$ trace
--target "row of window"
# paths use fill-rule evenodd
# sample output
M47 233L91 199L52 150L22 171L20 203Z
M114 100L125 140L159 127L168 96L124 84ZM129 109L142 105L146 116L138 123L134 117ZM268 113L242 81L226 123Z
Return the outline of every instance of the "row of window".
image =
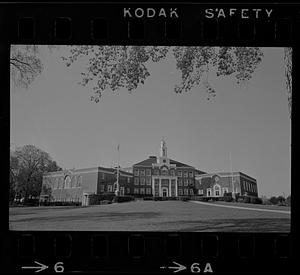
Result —
M81 187L82 183L82 176L76 176L71 179L69 176L64 177L66 178L57 178L54 180L53 189L64 189L77 188Z
M151 178L134 178L134 185L151 185ZM187 179L181 180L183 179L179 179L177 180L178 186L188 186L189 184L193 184L193 179ZM175 184L175 180L171 180L171 183L174 184ZM158 184L158 179L155 179L155 183Z
M244 180L243 182L243 186L245 191L248 191L256 193L257 191L257 186L254 184Z
M207 188L206 191L206 195L207 197L216 196L222 196L226 193L228 193L228 188L225 187L221 189L220 187L215 187L215 189L214 187L212 191L212 189L213 188ZM201 189L197 191L199 195L204 195L204 191L205 190ZM214 191L214 195L213 192L211 192ZM222 190L222 194L221 192Z
M158 169L154 169L153 171L150 169L134 169L134 175L137 176L151 176L152 174L155 175L168 175L175 176L175 174L179 177L194 177L194 172L192 171L185 171L179 170L175 172L173 169L169 170L165 167L164 168L160 170Z
M143 185L147 184L145 185L151 185L151 178L134 178L134 185L140 185L138 184Z
M134 188L134 194L152 194L152 188ZM193 189L189 189L185 188L186 189L178 189L178 195L192 195L194 194ZM157 191L156 196L158 196L159 195Z
M193 195L194 194L193 189L189 189L185 188L186 189L178 189L178 195Z
M152 188L134 188L134 194L150 194L148 195L152 194Z
M105 189L105 185L102 185L101 183L100 187L100 191L101 193L104 192L113 192L116 190L114 189L116 186L114 188L114 185L106 185L106 187ZM125 188L124 186L120 186L120 193L123 194L130 194L130 188L128 187Z

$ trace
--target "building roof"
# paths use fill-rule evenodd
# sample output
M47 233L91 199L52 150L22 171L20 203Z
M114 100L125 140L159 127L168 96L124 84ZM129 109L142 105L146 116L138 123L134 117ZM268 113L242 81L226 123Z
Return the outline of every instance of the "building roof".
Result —
M116 172L116 168L109 168L98 166L100 167L93 167L87 168L75 169L63 170L54 172L44 173L44 176L52 176L64 174L70 172L74 173L89 172L96 172L96 173L100 171L101 172L115 173ZM122 168L120 168L120 174L126 176L132 176L133 174L129 172L122 170Z
M240 172L216 172L212 173L208 173L195 175L201 178L202 177L210 177L214 175L227 176L242 176L251 180L256 181L256 179L252 177L247 175L247 174Z
M140 162L133 165L134 166L141 166L152 167L152 164L157 163L157 157L155 156L148 156L150 157ZM178 167L193 168L195 167L188 165L181 162L176 161L172 159L170 159L170 164L174 164ZM196 171L200 174L203 174L204 172L198 170Z

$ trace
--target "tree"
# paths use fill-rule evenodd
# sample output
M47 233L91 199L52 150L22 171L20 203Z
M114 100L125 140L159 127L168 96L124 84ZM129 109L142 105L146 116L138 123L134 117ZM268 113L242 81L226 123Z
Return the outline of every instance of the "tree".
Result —
M287 206L291 206L291 195L290 195L286 198L286 202Z
M10 64L10 72L11 80L15 86L25 88L27 89L29 86L42 71L43 67L41 56L41 51L46 46L30 45L11 45ZM48 45L47 48L51 51L60 47L53 45Z
M292 99L292 48L285 48L284 50L285 68L285 78L288 100L290 115L291 117Z
M269 200L271 204L276 204L274 205L278 204L278 198L274 196L272 196Z
M103 91L109 88L113 91L118 90L123 87L131 91L137 88L139 85L144 84L145 79L150 76L147 66L148 62L157 62L165 59L168 54L173 54L176 61L176 65L182 76L181 82L174 87L174 91L177 93L187 92L202 82L209 98L215 96L215 92L208 81L208 75L210 71L216 70L217 76L234 75L238 83L249 80L257 66L262 60L263 54L260 48L256 47L186 47L178 46L174 47L164 46L70 46L70 55L62 58L67 66L69 66L84 56L88 58L86 71L82 73L82 77L80 84L84 86L91 84L94 94L90 99L98 103L102 95Z
M11 184L11 188L14 188L14 192L20 196L24 197L25 202L31 196L39 196L41 190L43 173L62 170L51 158L48 153L41 150L32 145L25 145L25 146L18 148L13 152L11 152L11 160L10 164L11 176L13 184Z
M15 85L22 87L28 88L28 87L36 77L38 75L42 72L43 66L40 57L38 56L39 50L38 46L34 45L26 45L22 46L18 45L12 45L11 48L10 64L11 72L11 78Z

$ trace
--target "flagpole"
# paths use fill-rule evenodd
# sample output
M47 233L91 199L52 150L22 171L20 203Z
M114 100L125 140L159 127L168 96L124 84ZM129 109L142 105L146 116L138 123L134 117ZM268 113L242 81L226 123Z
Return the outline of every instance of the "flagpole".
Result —
M231 178L232 191L232 195L233 199L235 199L235 195L233 181L233 175L232 166L231 151L229 153L230 164Z
M119 143L117 147L118 155L117 170L117 183L116 194L118 197L119 193L119 161L120 157L119 150Z

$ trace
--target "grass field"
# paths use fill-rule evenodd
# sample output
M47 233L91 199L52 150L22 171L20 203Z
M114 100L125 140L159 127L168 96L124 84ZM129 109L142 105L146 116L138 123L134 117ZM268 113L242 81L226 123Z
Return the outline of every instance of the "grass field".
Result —
M216 231L229 232L290 232L290 208L282 207L233 203L222 203L218 202L208 204L202 203L175 201L133 201L135 202L120 203L83 207L18 207L10 208L10 212L9 217L11 230L47 230L104 231L184 231L193 232L197 231L210 232ZM227 208L230 206L247 207L251 209L245 209ZM279 212L262 211L267 210L284 211L283 213ZM225 205L228 207L221 207Z

